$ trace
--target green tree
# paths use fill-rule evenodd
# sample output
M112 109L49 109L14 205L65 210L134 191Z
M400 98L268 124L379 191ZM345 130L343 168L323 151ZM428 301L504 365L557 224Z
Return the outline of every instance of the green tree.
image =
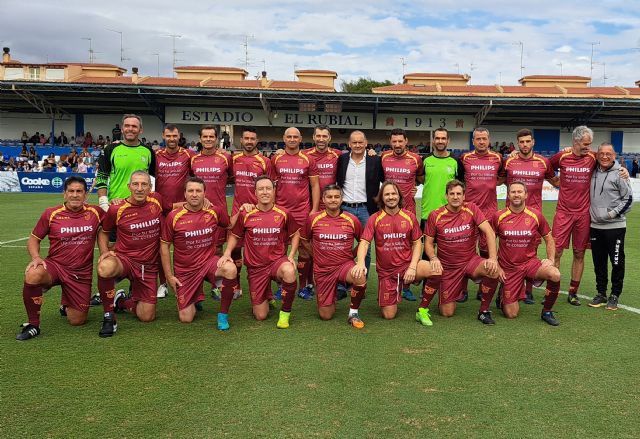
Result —
M390 80L380 81L376 81L370 78L362 77L358 79L353 81L342 81L341 88L341 92L348 93L372 93L372 89L378 87L394 85Z

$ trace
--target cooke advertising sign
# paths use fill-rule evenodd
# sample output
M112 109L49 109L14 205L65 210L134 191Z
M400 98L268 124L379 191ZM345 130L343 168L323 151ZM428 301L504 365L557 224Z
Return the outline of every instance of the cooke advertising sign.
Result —
M356 129L369 129L390 130L396 128L401 128L411 131L431 131L441 126L451 131L462 131L469 132L473 130L474 118L470 115L404 114L379 113L375 122L371 113L352 113L348 112L336 113L314 112L303 112L280 110L272 114L271 125L263 109L216 108L201 107L166 107L165 121L169 123L184 124L220 124L225 125L282 126L313 127L320 124L325 124L333 128Z

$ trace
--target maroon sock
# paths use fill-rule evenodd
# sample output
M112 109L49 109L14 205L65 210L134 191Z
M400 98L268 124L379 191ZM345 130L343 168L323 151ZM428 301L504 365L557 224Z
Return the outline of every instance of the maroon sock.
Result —
M556 301L559 294L560 286L560 282L554 282L549 280L547 283L547 287L545 293L545 297L543 303L543 312L551 311Z
M135 314L137 303L132 297L127 298L127 299L119 301L118 306L119 304L119 309L128 311Z
M299 274L299 282L300 288L305 287L310 281L311 258L307 257L300 257L299 255L298 260L297 267Z
M238 286L239 289L240 286L240 282L241 270L243 263L242 255L242 251L241 248L234 248L234 249L231 254L231 258L232 258L237 270L236 282Z
M359 309L359 308L364 297L367 286L366 284L359 286L353 285L351 291L350 308L355 310Z
M23 300L29 323L35 326L40 326L40 312L43 301L43 288L38 285L27 284L26 281L23 286Z
M527 296L532 296L533 284L534 283L529 280L526 280L525 283L525 292Z
M159 269L158 273L159 279L159 285L166 284L166 277L163 269L162 264L159 264Z
M572 279L570 282L569 290L568 293L574 295L578 293L578 289L580 284L580 281L574 280Z
M479 312L484 312L489 311L491 302L494 296L497 287L499 282L498 278L492 279L494 278L484 277L480 285L481 293L481 303L480 307Z
M98 289L102 303L104 313L113 311L113 301L115 294L115 280L112 278L103 278L99 276L97 281Z
M297 284L295 281L290 283L282 281L282 303L281 310L287 312L291 312L293 302L296 294Z
M236 279L231 279L223 278L222 282L221 297L220 312L228 314L231 304L233 300L234 292L234 288L237 286Z
M433 276L424 280L423 285L422 295L421 302L419 306L421 308L429 308L430 304L438 290L440 285L441 276Z

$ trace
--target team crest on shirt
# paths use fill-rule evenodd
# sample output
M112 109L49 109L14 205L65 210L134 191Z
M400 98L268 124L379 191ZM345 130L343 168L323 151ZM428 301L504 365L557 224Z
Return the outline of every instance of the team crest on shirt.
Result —
M281 216L279 215L274 215L274 221L278 222L279 221L280 221Z
M531 223L531 219L529 218L525 218L525 223L528 227Z
M212 215L207 213L203 217L205 222L209 222L211 220L212 216Z
M91 216L91 213L89 212L85 212L84 217L84 219L85 221L89 221Z
M298 164L302 164L303 163L303 159L299 158L298 159Z
M536 168L538 167L538 162L533 162L532 165L535 169Z
M406 228L407 226L407 221L401 221L400 225L402 229L403 228Z

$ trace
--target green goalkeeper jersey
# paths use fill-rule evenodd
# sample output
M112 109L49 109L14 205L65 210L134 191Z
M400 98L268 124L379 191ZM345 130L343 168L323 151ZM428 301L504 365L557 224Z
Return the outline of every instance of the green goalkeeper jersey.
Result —
M430 155L424 159L425 179L423 187L421 205L421 218L426 220L430 212L441 207L447 203L445 191L446 185L450 180L457 179L464 182L464 168L459 160L451 156L441 157Z
M155 172L155 155L151 148L141 144L134 146L126 145L124 142L108 144L99 160L99 165L96 177L96 189L107 188L109 200L116 199L122 199L127 197L131 194L127 186L130 177L133 172L140 170L147 172L153 176Z

